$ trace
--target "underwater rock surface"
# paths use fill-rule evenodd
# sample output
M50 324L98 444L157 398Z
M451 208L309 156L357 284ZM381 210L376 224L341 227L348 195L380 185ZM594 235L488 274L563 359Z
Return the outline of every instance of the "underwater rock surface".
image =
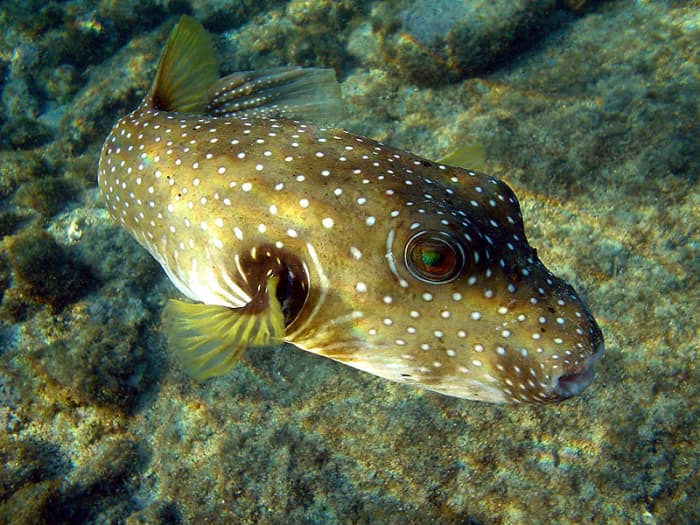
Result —
M241 2L239 10L227 13L224 1L137 2L138 8L121 10L120 2L81 3L5 2L1 3L0 89L0 483L0 523L483 523L699 523L700 378L698 374L700 282L700 131L698 123L700 12L696 2L555 2L506 3L533 7L519 18L506 11L492 22L466 15L428 27L419 22L445 3L398 3L313 1ZM150 84L164 39L181 13L194 13L214 34L222 72L287 64L335 67L347 106L342 125L352 131L436 159L466 144L482 144L487 171L506 181L519 194L529 238L549 267L575 286L599 320L608 345L594 384L583 395L555 407L503 407L456 400L390 383L287 346L250 352L230 374L203 384L193 383L170 361L159 326L164 300L178 295L151 257L110 220L97 197L96 168L100 146L115 118L135 108ZM387 51L407 33L424 47L431 33L444 37L457 21L490 34L499 51L484 56L483 67L454 75L424 58L425 75L413 56ZM518 19L538 34L513 47ZM72 284L52 287L47 275ZM467 12L482 2L460 2Z
M536 45L541 37L552 32L566 19L572 16L561 3L553 0L488 1L471 0L420 0L414 1L387 3L385 12L379 18L385 26L378 32L379 38L380 60L388 65L400 78L426 86L435 86L484 73L497 67L500 62L512 59L518 54Z

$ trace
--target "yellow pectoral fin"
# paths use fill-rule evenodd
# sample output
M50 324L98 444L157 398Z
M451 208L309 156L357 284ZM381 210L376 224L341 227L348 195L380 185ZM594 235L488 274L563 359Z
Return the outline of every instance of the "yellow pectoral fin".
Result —
M458 148L439 160L440 163L465 169L469 169L483 172L488 170L483 147L480 143L472 143Z
M163 324L170 349L193 378L201 381L214 376L225 374L233 368L248 347L266 346L283 337L285 328L283 312L275 294L278 281L278 277L270 277L267 282L266 290L259 292L266 295L264 308L251 303L241 308L229 308L224 306L188 303L176 300L169 300L164 310Z

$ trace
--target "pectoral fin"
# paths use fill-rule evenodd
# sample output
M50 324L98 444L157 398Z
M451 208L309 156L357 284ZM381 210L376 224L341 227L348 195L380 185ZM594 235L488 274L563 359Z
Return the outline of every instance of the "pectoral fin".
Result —
M482 172L487 171L488 167L485 158L483 146L479 143L472 143L461 147L453 151L439 160L440 163L461 168L474 170Z
M283 337L285 328L283 312L280 304L275 295L279 278L274 276L267 279L266 285L249 304L241 308L231 308L216 305L194 304L176 300L169 300L165 308L163 324L170 349L193 378L201 381L214 376L225 374L233 368L247 348L271 345Z

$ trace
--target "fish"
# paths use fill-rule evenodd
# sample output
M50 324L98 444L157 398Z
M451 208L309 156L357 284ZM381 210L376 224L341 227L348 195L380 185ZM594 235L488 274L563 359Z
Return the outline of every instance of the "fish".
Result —
M289 344L386 379L459 398L498 403L550 403L576 396L593 382L595 364L604 353L603 335L588 307L570 285L550 272L527 241L519 201L506 183L482 172L427 159L326 124L342 112L340 88L332 69L283 67L219 76L212 38L197 20L184 15L173 28L164 48L153 85L135 110L117 121L103 144L98 167L98 183L108 214L150 252L185 299L169 299L163 310L162 329L172 356L195 382L229 373L246 351Z

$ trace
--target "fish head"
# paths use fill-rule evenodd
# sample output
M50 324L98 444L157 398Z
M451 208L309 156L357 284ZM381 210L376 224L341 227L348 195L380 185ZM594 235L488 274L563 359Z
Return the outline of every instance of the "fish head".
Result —
M519 204L512 190L503 182L490 176L457 168L446 168L450 173L445 185L432 181L424 188L423 198L411 201L401 221L395 221L387 234L386 257L391 272L398 283L400 308L395 308L390 327L396 330L394 343L403 344L407 350L401 357L416 364L402 371L402 379L448 395L492 401L548 403L565 399L582 392L593 380L593 365L603 352L603 336L592 315L572 287L548 271L526 239Z

